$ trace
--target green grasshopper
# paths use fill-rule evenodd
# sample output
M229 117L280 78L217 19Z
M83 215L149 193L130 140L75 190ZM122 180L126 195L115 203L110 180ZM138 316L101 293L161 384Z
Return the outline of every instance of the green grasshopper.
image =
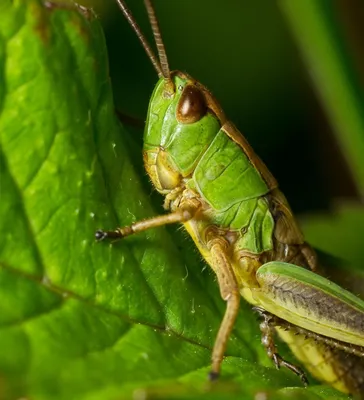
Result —
M237 128L226 117L219 104L208 89L188 75L179 71L170 71L164 46L151 0L144 0L158 51L157 58L123 0L116 1L141 42L160 78L151 97L145 129L143 153L145 168L156 189L165 196L164 207L169 213L111 231L96 231L96 240L122 238L151 228L174 223L183 223L204 258L216 274L222 298L226 301L226 310L213 347L210 380L216 379L219 375L227 343L238 313L241 295L265 318L260 325L263 344L277 368L284 366L300 376L305 385L307 381L304 371L279 356L273 338L275 331L286 341L295 355L314 376L347 393L364 393L364 316L364 302L345 290L321 276L315 252L305 241L286 199L278 188L277 182Z

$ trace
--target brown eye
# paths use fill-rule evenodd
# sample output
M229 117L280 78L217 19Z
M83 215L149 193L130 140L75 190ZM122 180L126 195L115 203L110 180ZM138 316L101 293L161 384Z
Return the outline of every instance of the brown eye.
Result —
M198 121L206 114L207 108L204 97L201 91L195 86L191 85L187 85L184 89L178 104L176 112L176 116L178 121L182 123L187 124L193 123Z

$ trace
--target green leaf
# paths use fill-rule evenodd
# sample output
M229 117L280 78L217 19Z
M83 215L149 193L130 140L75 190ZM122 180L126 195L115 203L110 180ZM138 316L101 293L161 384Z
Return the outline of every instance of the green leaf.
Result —
M308 215L301 221L307 240L325 253L323 258L323 262L326 266L325 272L328 278L337 282L344 287L364 299L364 253L363 249L364 225L364 209L360 204L342 203L335 207L335 210L330 214L319 213ZM337 262L333 262L332 257L336 257ZM327 253L331 257L324 257Z
M213 275L203 264L189 240L174 228L160 228L112 244L94 243L94 233L99 227L112 228L160 213L150 195L151 188L140 175L141 154L115 117L103 36L99 25L91 11L69 7L44 6L40 0L3 1L0 6L0 175L1 189L0 222L2 237L0 244L0 398L62 399L165 398L253 398L260 393L268 395L270 399L298 398L307 399L348 398L332 389L313 384L309 389L303 389L298 378L288 371L276 371L261 346L257 321L249 306L244 303L228 348L221 381L210 388L206 382L212 345L225 308Z

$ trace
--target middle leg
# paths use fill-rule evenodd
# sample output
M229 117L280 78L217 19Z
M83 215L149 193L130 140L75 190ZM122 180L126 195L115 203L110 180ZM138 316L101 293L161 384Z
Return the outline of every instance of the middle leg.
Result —
M240 295L235 277L228 255L228 245L224 239L217 238L209 241L208 246L210 249L212 267L217 276L221 296L226 302L226 310L215 341L212 354L212 364L209 376L209 380L216 380L219 376L221 365L229 338L238 314L240 301Z

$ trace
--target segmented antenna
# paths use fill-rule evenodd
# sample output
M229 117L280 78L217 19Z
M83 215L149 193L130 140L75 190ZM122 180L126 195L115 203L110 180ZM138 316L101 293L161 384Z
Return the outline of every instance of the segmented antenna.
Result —
M154 8L151 0L144 0L145 5L148 15L157 48L159 59L163 75L166 81L171 81L170 75L170 71L167 57L158 22Z
M162 68L160 63L153 51L136 21L132 14L130 10L125 3L124 0L116 0L120 9L127 20L136 34L146 52L156 71L159 77L169 78L168 74L166 77L165 72L165 67ZM169 68L167 63L167 70L169 74ZM154 37L155 35L154 30L152 26ZM157 42L158 54L159 52L158 44ZM163 50L165 49L162 42ZM156 21L155 14L154 15L155 22ZM152 8L151 4L148 5ZM146 6L148 10L148 6L146 5ZM167 61L163 61L164 63Z

